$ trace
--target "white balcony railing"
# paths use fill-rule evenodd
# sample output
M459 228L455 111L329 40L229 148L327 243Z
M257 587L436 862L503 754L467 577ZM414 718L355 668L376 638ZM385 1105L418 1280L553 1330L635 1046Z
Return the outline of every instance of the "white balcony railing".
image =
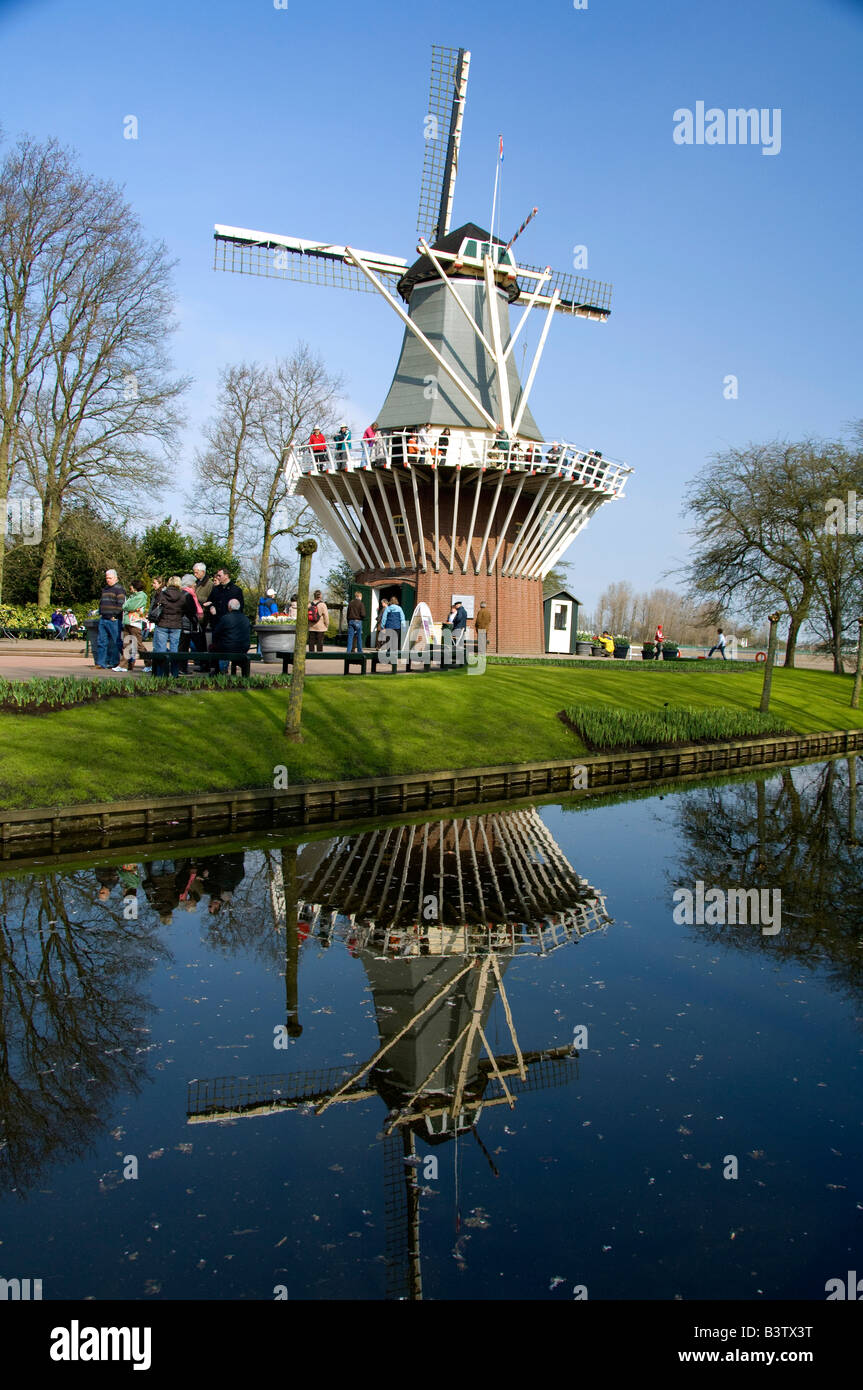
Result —
M286 460L286 471L292 490L303 475L405 467L415 464L438 468L443 472L459 468L483 468L564 478L610 497L621 497L627 476L633 471L629 466L604 455L563 441L534 442L519 440L480 438L475 435L429 436L424 441L414 430L382 433L372 440L362 439L347 442L336 438L294 446Z

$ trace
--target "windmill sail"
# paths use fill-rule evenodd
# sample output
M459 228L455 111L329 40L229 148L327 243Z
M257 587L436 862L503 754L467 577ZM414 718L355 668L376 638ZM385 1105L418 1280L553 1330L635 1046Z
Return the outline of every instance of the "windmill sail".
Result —
M464 50L433 46L428 111L426 117L424 162L417 223L418 233L432 240L445 236L449 232L470 60L470 53Z
M223 270L374 293L376 289L368 280L347 258L347 248L343 245L218 225L214 228L215 248L214 268ZM362 252L362 256L378 276L395 283L409 265L405 260L382 253Z
M612 285L569 273L552 271L542 286L542 291L536 301L538 307L548 306L556 289L560 293L556 307L558 311L601 320L607 319L611 312ZM522 290L529 295L534 276L542 276L547 269L519 262L517 273L523 277Z

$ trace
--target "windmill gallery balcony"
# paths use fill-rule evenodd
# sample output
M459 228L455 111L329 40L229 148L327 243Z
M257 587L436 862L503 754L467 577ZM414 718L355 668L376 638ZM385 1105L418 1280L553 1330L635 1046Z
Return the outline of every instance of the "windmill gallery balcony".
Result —
M415 431L406 430L383 433L373 440L344 441L329 439L322 443L295 446L286 459L286 472L292 491L302 475L329 472L348 472L415 465L445 471L476 468L567 479L610 498L621 498L631 468L596 451L559 441L536 442L517 440L483 438L465 434L441 435L424 441Z
M471 575L474 597L513 614L522 602L530 612L541 603L541 582L598 508L621 497L630 467L600 454L565 443L513 439L476 432L421 430L386 431L372 439L324 438L292 449L285 466L291 491L304 498L362 582L373 586L390 580L418 586L414 597L437 607L449 602L448 595L425 582L423 576ZM531 650L529 631L507 636L501 628L497 639L516 649ZM515 580L538 586L519 595L510 590ZM505 580L507 595L498 586Z

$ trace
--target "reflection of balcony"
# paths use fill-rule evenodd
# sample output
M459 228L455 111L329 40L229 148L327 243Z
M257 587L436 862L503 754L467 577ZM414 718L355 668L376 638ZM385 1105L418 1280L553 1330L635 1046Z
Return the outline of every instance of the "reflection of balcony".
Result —
M445 436L431 431L425 440L410 430L383 433L373 440L362 439L348 443L331 438L322 443L296 445L286 459L286 473L293 489L302 477L315 474L415 467L454 472L463 469L481 469L566 479L611 498L622 496L626 479L632 469L624 463L607 458L601 452L558 441L538 442L487 437L465 431Z
M298 883L302 917L310 934L343 941L356 952L369 948L393 958L472 955L490 951L506 955L528 952L539 955L608 925L604 897L574 871L535 809L531 809L389 828L344 837L327 845L325 855L319 844L306 845L298 860Z

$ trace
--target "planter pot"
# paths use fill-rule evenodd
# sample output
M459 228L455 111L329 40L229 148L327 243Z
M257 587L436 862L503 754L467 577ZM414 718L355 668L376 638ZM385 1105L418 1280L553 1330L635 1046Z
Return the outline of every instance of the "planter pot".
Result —
M615 659L626 660L629 654L630 646L615 646L613 654Z
M591 647L590 652L592 656L597 657L603 654L603 648L598 644L592 644Z
M651 661L655 659L655 650L648 650L642 647L642 659L645 660L651 660Z
M293 652L295 643L296 629L293 623L256 625L255 630L257 636L259 650L265 663L277 663L280 659L274 654L278 651L288 650Z
M580 656L591 656L594 650L591 642L577 641L576 648L576 654Z
M670 660L677 660L679 656L679 648L674 648L673 650L663 649L663 659L667 661Z

